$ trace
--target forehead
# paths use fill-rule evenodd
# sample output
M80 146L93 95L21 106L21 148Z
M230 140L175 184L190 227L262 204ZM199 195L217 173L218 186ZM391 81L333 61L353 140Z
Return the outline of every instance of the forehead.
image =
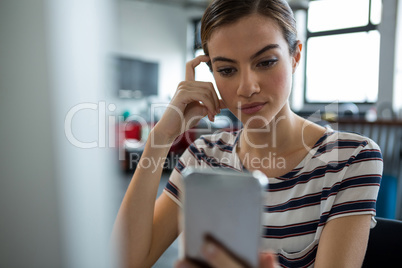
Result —
M207 44L208 46L209 54L211 57L218 56L240 56L240 54L253 54L263 47L269 44L278 44L281 50L289 49L284 37L278 23L271 18L256 14L254 14L249 16L242 18L234 23L222 26L214 30Z

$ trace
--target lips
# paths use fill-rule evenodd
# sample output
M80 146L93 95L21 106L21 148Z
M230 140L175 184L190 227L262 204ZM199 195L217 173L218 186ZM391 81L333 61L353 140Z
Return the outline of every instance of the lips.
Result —
M242 113L248 114L252 114L257 112L259 111L265 106L266 102L254 102L256 103L246 104L242 105L239 109L240 109Z

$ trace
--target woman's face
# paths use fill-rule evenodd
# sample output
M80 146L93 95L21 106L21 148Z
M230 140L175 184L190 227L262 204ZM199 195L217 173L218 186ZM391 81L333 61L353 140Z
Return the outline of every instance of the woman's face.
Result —
M274 117L281 116L288 107L288 98L290 93L292 81L292 75L300 58L300 51L299 46L294 55L290 55L288 46L278 25L274 20L260 15L254 14L241 19L234 23L217 28L212 34L208 43L208 47L214 76L219 91L226 105L243 123L245 127L260 128L266 126Z

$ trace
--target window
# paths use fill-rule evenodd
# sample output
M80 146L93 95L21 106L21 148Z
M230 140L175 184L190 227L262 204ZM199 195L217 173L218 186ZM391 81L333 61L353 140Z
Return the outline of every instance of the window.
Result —
M381 20L381 0L316 0L311 2L307 14L306 65L305 90L304 99L305 103L329 103L335 101L361 103L373 103L377 101L378 89L380 45L380 34L377 27Z
M201 81L212 82L216 89L215 79L214 81L213 75L208 66L206 65L208 64L200 64L200 65L196 67L195 76L195 80L197 81ZM200 55L204 55L204 53L203 49L199 49L195 50L195 57L199 56Z
M195 68L195 79L198 81L212 82L215 88L216 89L217 89L215 81L213 77L213 75L209 68L206 64L201 64ZM196 57L200 55L204 55L204 52L202 48L200 32L201 22L200 18L196 20L194 20L193 25L195 30L194 43L194 57ZM217 92L218 96L220 97L218 90Z

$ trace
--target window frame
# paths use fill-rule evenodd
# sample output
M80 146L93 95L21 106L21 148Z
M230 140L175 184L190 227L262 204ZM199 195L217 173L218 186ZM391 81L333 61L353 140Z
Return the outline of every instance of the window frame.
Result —
M305 30L304 55L303 85L303 106L302 110L311 110L307 108L314 107L320 107L332 104L329 102L315 102L307 100L307 74L308 44L309 39L312 38L329 36L346 34L367 32L378 30L380 33L379 28L379 24L374 24L371 22L372 6L372 0L367 0L369 1L368 18L368 24L363 26L352 27L321 31L313 32L309 31L308 26L308 21L309 13L306 9L305 22ZM375 104L378 101L373 102L360 102L354 103L359 107L364 107L363 111ZM327 1L329 0L309 0L309 2ZM340 102L339 100L338 104L351 103L349 102ZM377 100L378 100L379 89L377 95ZM381 32L380 34L380 44L381 42Z

